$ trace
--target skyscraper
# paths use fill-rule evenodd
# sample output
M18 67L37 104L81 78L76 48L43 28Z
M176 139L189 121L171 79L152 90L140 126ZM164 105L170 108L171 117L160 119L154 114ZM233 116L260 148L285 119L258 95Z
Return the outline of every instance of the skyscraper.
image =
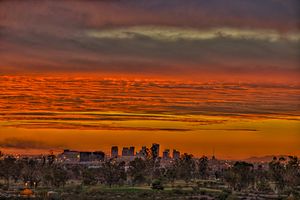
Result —
M122 152L122 156L129 156L129 148L127 147L123 147Z
M155 143L153 143L151 148L151 152L154 160L155 159L158 157L159 157L159 144Z
M112 146L111 151L111 157L115 158L118 157L118 146Z
M132 145L129 149L129 156L134 156L135 154L135 147L133 146Z
M168 160L166 159L170 159L170 151L171 150L167 149L163 151L163 159Z
M173 159L179 159L180 157L180 152L174 149L173 150L173 156L172 154Z

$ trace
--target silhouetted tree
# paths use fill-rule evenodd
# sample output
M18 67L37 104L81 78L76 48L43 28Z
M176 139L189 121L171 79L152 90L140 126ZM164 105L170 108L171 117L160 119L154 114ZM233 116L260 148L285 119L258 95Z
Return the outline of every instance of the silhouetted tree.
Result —
M203 156L199 159L198 164L199 175L201 179L207 179L208 175L208 158L205 156Z
M152 183L151 188L155 190L163 190L164 188L162 181L159 179L154 179Z
M254 171L255 181L255 186L257 190L263 192L267 192L271 191L270 185L269 182L269 175L268 171L263 169L262 166L263 165L259 165L257 169Z
M85 168L87 169L83 169L82 174L82 181L84 185L96 185L98 181L99 176L97 179L98 173L98 169L91 169Z
M22 172L23 167L24 167L22 162L18 160L16 160L13 166L12 171L12 179L13 179L15 183L21 178Z
M53 170L53 182L56 187L64 186L62 187L64 187L69 177L68 178L68 173L64 168L60 166L57 166L52 168Z
M101 173L106 184L110 187L114 184L120 184L124 181L126 180L125 166L125 162L117 162L114 160L107 160L109 161L105 161L102 165L102 169Z
M42 167L41 163L37 162L39 161L35 159L31 159L27 160L24 160L23 162L23 166L24 166L22 170L22 178L24 182L24 183L28 183L31 187L37 187L40 182L41 182L42 178Z
M42 174L42 181L44 185L49 186L53 186L54 184L53 176L53 172L51 167L43 167ZM43 160L43 165L45 165L44 161Z
M254 178L253 165L249 163L245 162L239 162L239 161L235 163L233 167L226 171L224 175L225 180L227 181L234 190L240 190L245 189L249 187L249 185L254 183Z
M285 183L288 188L293 189L300 185L300 162L298 158L299 157L293 156L289 156L288 158L289 160L287 164L286 165L286 170L284 178L285 178Z
M183 154L179 161L179 177L183 179L186 183L190 182L192 178L194 178L196 166L194 161L193 159L193 155L185 153L186 154Z
M178 176L179 165L179 161L177 160L175 161L171 164L171 165L166 168L165 175L166 179L171 183L172 187L174 186L174 183Z
M15 166L16 159L13 157L9 156L7 157L6 157L2 160L0 160L0 177L2 177L5 181L7 189L10 187L10 179L14 177L14 173L16 169L16 164Z
M145 160L144 160L140 158L137 158L135 159L129 163L129 167L128 174L132 179L132 183L133 185L142 183L146 181L146 171L147 166Z
M242 189L250 187L248 186L254 183L254 177L253 168L253 164L252 164L245 162L236 162L233 167L233 171L238 175L239 181L238 188L239 190Z
M285 182L284 178L285 168L284 164L285 160L284 158L279 158L278 160L275 156L272 161L269 164L269 169L271 174L272 180L274 180L278 189L281 191L283 190L285 186Z
M227 183L232 190L235 190L237 188L237 184L239 180L237 179L239 179L237 174L232 171L234 170L230 169L228 169L224 171L223 174L225 182Z

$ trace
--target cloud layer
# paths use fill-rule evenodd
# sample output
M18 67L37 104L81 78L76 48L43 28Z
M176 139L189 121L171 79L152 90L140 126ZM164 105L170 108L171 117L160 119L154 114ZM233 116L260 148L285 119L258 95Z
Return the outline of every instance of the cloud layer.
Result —
M113 74L128 74L173 77L191 77L195 79L208 75L212 77L225 76L229 77L234 76L244 79L246 77L261 79L267 74L275 80L296 80L299 73L299 54L300 50L298 8L299 4L298 0L232 1L214 0L209 2L192 0L184 1L114 1L61 1L57 2L49 1L0 1L0 73L4 74L19 72L95 72Z
M228 83L189 83L169 81L99 79L98 77L55 77L1 76L0 81L2 85L0 92L0 126L36 129L40 128L94 130L139 131L154 131L183 132L206 128L202 126L226 123L231 120L254 119L280 119L299 120L299 86L295 85Z

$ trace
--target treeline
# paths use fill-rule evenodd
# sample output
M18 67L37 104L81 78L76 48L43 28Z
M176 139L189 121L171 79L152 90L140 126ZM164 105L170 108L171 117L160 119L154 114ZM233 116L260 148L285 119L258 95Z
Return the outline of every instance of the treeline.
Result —
M274 191L273 184L279 193L290 192L296 191L300 183L300 164L299 159L295 156L291 156L287 159L283 158L274 158L269 164L268 170L260 166L254 168L253 164L245 162L237 162L232 166L228 168L220 170L212 170L209 166L209 162L208 158L204 156L199 159L194 159L192 155L185 153L182 157L167 164L162 164L161 159L156 156L150 155L143 158L136 158L128 163L114 159L105 160L96 166L91 166L75 164L67 164L55 162L55 156L53 155L39 159L30 158L26 159L17 159L10 156L1 158L0 163L0 178L5 181L4 187L8 189L11 183L21 181L29 187L36 188L41 186L54 187L63 187L67 184L68 180L74 180L79 181L84 185L92 185L101 184L109 187L114 186L130 185L131 186L146 184L151 185L153 189L164 189L164 184L169 184L173 186L177 180L184 180L187 185L192 182L195 185L199 184L199 180L216 180L227 185L229 189L236 191L244 191L251 190L265 192L270 192Z

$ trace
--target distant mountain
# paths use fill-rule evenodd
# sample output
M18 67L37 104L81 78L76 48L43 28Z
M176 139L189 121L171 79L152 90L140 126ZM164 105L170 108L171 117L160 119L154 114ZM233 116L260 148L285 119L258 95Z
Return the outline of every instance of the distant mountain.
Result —
M278 158L283 157L287 159L288 157L288 155L265 155L267 156L255 157L255 156L245 159L245 161L250 162L269 162L273 160L273 157L277 157Z

